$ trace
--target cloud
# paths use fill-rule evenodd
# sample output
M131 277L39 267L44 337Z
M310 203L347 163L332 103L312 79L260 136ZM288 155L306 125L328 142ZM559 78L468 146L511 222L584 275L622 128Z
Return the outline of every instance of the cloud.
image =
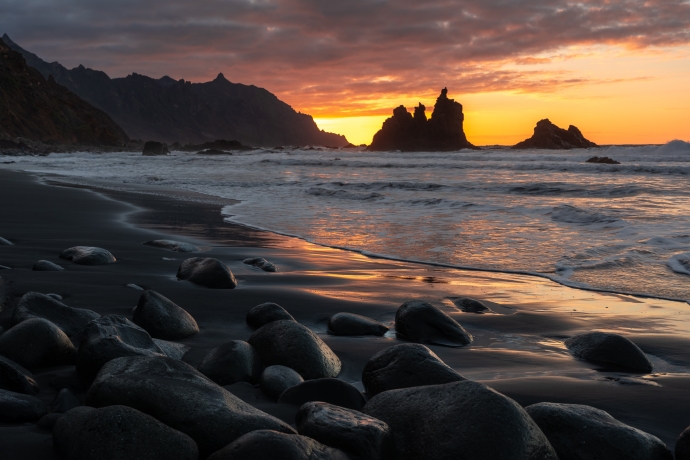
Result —
M592 81L557 72L528 67L535 64L549 64L545 55L569 47L604 45L633 49L687 45L690 41L690 4L686 1L652 0L515 0L230 0L98 0L0 0L0 27L17 42L47 60L57 60L70 67L81 63L119 77L135 72L158 77L167 74L173 77L203 82L222 72L231 80L266 87L298 107L321 113L378 113L380 104L404 95L431 96L444 86L453 86L458 92L513 91L547 92ZM522 69L506 69L505 63L525 65Z

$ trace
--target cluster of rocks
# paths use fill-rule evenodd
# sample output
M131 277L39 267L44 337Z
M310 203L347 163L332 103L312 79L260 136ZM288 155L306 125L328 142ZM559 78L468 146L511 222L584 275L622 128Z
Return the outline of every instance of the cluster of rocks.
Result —
M245 320L253 331L246 341L232 340L209 350L196 368L181 360L190 347L176 341L200 333L199 325L187 311L156 291L144 290L130 318L71 307L50 296L31 291L20 298L12 314L13 327L0 335L0 423L36 423L41 429L52 430L54 449L62 459L147 458L234 460L241 459L340 460L402 460L462 458L573 460L594 458L672 460L673 455L660 439L623 423L601 410L589 406L543 402L524 407L505 395L459 374L424 344L460 347L471 344L474 338L457 321L437 307L416 299L400 305L395 316L395 336L404 340L373 355L364 366L361 378L364 392L338 377L344 364L332 349L316 334L276 303L263 303L248 310ZM565 343L574 355L586 360L648 373L654 366L634 343L616 334L593 332L569 338ZM60 365L71 365L88 388L84 401L64 387L49 406L36 397L41 388L30 371ZM229 269L216 259L194 258L185 260L180 268L189 281L208 287L227 287ZM295 408L294 424L289 424L243 401L225 387L242 382L255 385L276 403ZM342 311L328 319L329 332L338 336L385 335L390 328L374 319ZM74 263L112 263L99 248L76 247L64 252ZM690 449L690 431L685 431L676 445L676 460L687 460ZM455 304L472 312L486 312L483 302L461 297ZM153 245L174 251L179 245L169 242Z
M567 130L561 128L552 123L549 119L542 119L537 123L532 137L516 144L511 148L518 149L564 149L566 150L578 148L594 148L599 146L585 138L577 127L570 125Z
M586 163L609 164L613 164L614 165L621 164L620 162L612 159L608 157L602 157L594 156L585 161L587 162Z

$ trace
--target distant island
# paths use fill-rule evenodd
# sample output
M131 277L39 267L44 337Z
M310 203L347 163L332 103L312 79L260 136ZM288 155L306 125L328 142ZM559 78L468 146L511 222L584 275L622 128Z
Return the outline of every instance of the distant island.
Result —
M389 151L393 150L408 151L450 151L468 148L478 148L467 140L463 127L464 119L463 108L461 104L447 97L448 89L444 88L437 99L430 119L427 119L425 112L426 108L421 103L415 108L413 116L402 105L393 110L393 117L386 119L381 129L375 134L372 142L367 151Z
M310 115L300 113L263 88L230 82L220 73L215 80L204 83L197 83L165 77L156 79L134 73L124 78L111 78L103 72L79 66L70 70L56 62L48 63L17 45L6 34L1 38L10 48L24 56L28 65L39 71L45 79L52 78L85 101L107 113L124 131L131 139L151 140L168 143L201 144L218 139L232 139L249 146L261 146L290 145L299 146L312 145L341 147L349 144L345 136L326 132L319 129Z
M572 125L566 130L559 127L554 124L548 119L543 119L537 123L532 137L516 144L511 148L518 149L562 149L591 148L598 147L598 145L586 139L578 128Z

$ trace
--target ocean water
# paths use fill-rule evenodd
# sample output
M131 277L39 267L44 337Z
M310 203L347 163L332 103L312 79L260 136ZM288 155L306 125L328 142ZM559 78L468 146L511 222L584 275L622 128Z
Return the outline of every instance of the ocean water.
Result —
M298 237L317 243L395 258L471 268L538 274L572 286L685 300L690 299L690 143L674 141L662 146L609 147L593 150L553 151L494 149L440 153L370 153L359 150L258 150L226 156L206 156L178 152L166 157L147 157L132 153L98 154L52 154L46 157L0 157L0 161L15 161L12 167L37 172L60 174L77 183L82 179L102 179L129 184L160 184L242 201L222 209L227 220ZM614 157L621 165L590 164L584 162L593 155Z

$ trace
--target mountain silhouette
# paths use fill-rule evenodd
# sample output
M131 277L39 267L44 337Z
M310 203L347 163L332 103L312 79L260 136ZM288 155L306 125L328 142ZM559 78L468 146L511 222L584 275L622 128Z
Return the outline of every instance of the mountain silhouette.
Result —
M134 73L124 78L111 78L104 72L87 68L81 65L70 70L56 62L49 63L20 47L5 34L3 38L7 45L24 56L28 65L35 68L46 78L52 76L57 83L64 86L86 101L103 110L122 127L130 138L171 143L176 142L197 144L218 139L232 139L251 146L304 145L345 146L348 142L344 136L326 132L318 128L310 115L299 113L264 88L230 82L221 73L212 81L204 83L193 83L168 77L156 79Z

